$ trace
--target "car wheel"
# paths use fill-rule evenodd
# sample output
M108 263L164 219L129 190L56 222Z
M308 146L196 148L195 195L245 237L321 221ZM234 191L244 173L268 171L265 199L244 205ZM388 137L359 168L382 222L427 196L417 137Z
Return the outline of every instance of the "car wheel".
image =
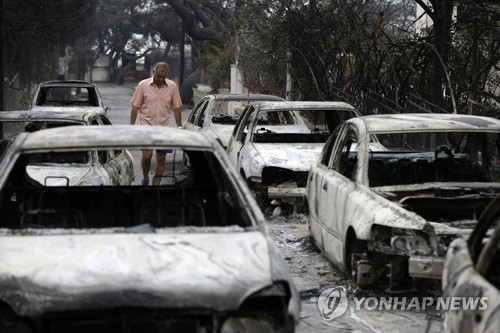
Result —
M268 206L268 200L266 195L260 190L252 190L252 192L260 208L263 210Z
M346 254L345 259L346 275L361 288L369 288L374 282L374 277L371 273L371 263L366 246L366 242L357 238L353 230L351 228L346 235Z
M321 250L313 236L313 233L311 229L311 220L309 216L308 226L309 236L309 242L311 249L318 253L322 251Z
M247 180L247 185L257 202L257 203L264 213L266 208L269 204L269 200L264 190L259 186L255 183Z

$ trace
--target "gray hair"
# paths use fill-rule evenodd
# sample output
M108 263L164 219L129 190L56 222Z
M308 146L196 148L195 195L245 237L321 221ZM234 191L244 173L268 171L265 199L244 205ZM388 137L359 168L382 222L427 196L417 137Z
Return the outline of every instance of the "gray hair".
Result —
M159 62L155 64L153 71L155 71L160 68L162 68L166 69L167 72L169 72L169 67L167 63L165 62Z

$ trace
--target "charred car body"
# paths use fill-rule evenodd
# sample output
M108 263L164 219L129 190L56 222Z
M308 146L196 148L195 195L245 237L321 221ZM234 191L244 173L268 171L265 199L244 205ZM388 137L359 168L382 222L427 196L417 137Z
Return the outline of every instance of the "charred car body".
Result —
M285 101L281 102L262 102L253 104L247 107L234 128L227 150L230 160L240 173L258 198L259 202L264 206L268 198L280 198L294 203L294 200L303 198L308 172L311 166L317 159L324 144L335 127L343 121L359 115L355 108L345 102L332 102Z
M500 196L494 199L482 214L477 225L468 240L461 238L455 239L450 245L447 253L443 272L442 285L443 297L472 301L469 306L465 304L457 309L446 311L444 315L444 332L496 332L500 324L500 268L498 264L500 260Z
M80 126L49 129L18 136L8 151L11 158L0 161L0 213L2 217L0 227L0 331L5 332L112 332L135 331L160 332L232 332L238 329L261 332L292 331L300 309L300 301L285 263L265 229L265 220L247 188L230 165L225 152L219 144L199 133L163 127L137 126ZM181 170L168 169L160 186L121 185L109 186L44 186L31 177L27 169L33 156L87 151L87 144L99 151L157 149L172 150L168 163L182 164L185 159L188 166Z
M245 106L252 102L268 100L271 101L278 101L283 99L277 96L262 94L212 94L204 97L195 105L183 127L188 130L199 131L218 140L223 147L226 148L233 129L239 117Z
M454 238L468 236L481 212L500 190L500 167L499 150L500 121L492 118L458 115L422 114L367 116L349 120L334 133L325 146L320 158L310 171L307 188L310 233L316 244L332 262L355 279L360 286L369 286L378 281L388 285L391 290L412 288L419 278L441 278L444 257L449 244ZM377 139L384 149L374 150L369 147Z
M111 150L98 152L88 145L88 152L58 154L54 153L50 155L41 156L37 159L33 156L28 167L28 171L33 179L40 183L48 185L81 185L86 184L101 185L130 184L134 177L133 163L132 156L127 151ZM53 111L42 109L29 111L8 111L0 112L0 130L2 141L2 146L8 147L20 133L37 131L50 128L79 125L96 126L112 125L109 119L101 112L93 110Z
M80 109L81 110L92 110L106 114L107 112L107 107L105 107L99 91L95 84L91 82L76 80L56 80L52 81L46 81L39 84L32 101L30 110L39 110L68 111Z

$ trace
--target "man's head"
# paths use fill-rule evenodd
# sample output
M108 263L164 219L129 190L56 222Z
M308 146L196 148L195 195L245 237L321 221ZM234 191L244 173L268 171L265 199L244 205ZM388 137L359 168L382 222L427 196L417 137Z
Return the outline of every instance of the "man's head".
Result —
M159 62L155 64L153 71L153 80L154 84L158 85L162 85L165 84L165 80L167 77L169 69L168 64L164 62Z

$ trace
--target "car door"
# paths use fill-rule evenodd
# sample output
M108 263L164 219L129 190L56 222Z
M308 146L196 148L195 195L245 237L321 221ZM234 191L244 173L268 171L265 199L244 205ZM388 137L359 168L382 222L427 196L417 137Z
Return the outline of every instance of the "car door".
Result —
M98 152L98 161L101 167L105 170L106 176L109 179L110 185L131 185L134 175L132 159L130 153L124 150L102 150ZM111 125L110 120L106 117L101 115L97 115L89 118L90 125L98 125L102 126Z
M241 150L243 146L248 140L249 132L248 133L250 123L253 115L256 113L255 108L253 105L247 107L235 126L230 140L228 146L227 150L229 158L234 166L239 170L241 165L240 154Z
M498 331L500 324L500 264L500 222L500 197L498 197L488 206L486 214L483 214L479 223L486 222L490 226L489 231L492 231L490 238L487 230L481 240L475 243L484 245L475 264L475 269L471 278L466 280L468 284L456 289L464 293L456 296L464 297L481 297L487 300L487 309L475 309L474 311L461 309L456 317L463 319L459 324L461 328L466 327L471 327L471 331L476 332L491 332Z
M210 99L209 97L204 97L206 98L203 98L196 104L184 125L184 128L188 130L199 131L201 130L201 126L203 122L204 117L200 117L200 115L204 113L208 106ZM200 118L201 120L201 125L200 122Z
M309 172L306 192L309 209L309 228L310 234L319 248L323 250L323 243L321 235L322 235L323 224L320 220L320 212L327 203L326 201L326 196L323 190L321 189L323 178L328 170L329 163L331 159L332 152L337 138L340 131L338 130L331 135L325 144L319 159L317 163L313 164Z
M500 260L500 196L492 201L481 217L467 243L467 255L463 255L460 250L448 251L446 266L443 280L448 282L444 284L443 296L462 299L468 302L469 308L465 307L463 301L458 308L446 311L444 323L447 332L497 332L500 325L500 268L498 264ZM451 275L446 275L449 270ZM471 304L477 305L471 308Z
M329 164L328 169L320 181L320 188L317 190L321 193L320 202L321 208L318 213L318 218L323 227L322 232L323 245L325 254L334 262L339 266L344 267L343 257L344 249L344 240L347 228L351 223L355 215L356 208L358 203L354 199L353 192L355 188L355 177L357 166L357 151L358 135L353 125L348 123L341 127L338 137L334 145L332 154Z
M108 150L107 153L107 161L102 165L107 171L113 181L113 185L123 185L121 186L131 185L134 177L134 172L133 161L130 153L126 150Z

